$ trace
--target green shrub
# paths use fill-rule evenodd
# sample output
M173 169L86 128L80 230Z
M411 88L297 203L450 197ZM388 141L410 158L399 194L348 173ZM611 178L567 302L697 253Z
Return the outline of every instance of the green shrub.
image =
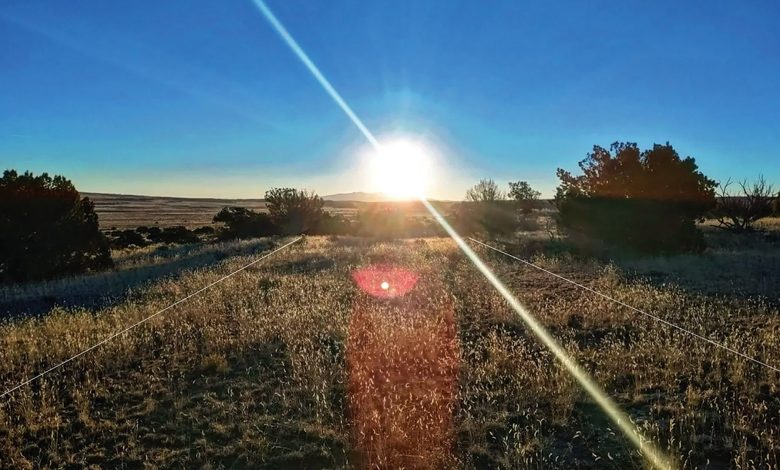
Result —
M308 233L316 229L323 215L324 202L316 193L289 188L273 188L265 193L266 204L270 214L271 219L282 235Z
M115 231L111 232L110 245L113 248L118 248L120 249L135 246L140 247L145 246L149 243L142 233L137 230L132 230L128 229L128 230Z
M681 159L671 145L654 145L651 150L640 151L635 143L616 143L608 150L597 145L579 165L583 174L576 177L561 169L557 171L562 185L557 189L556 201L559 211L559 223L564 230L594 238L622 247L646 253L657 253L704 250L704 237L695 225L715 204L715 182L700 173L693 157Z
M223 223L224 227L219 231L219 238L224 239L239 239L269 236L274 235L278 233L278 229L268 214L258 213L250 209L239 207L224 207L213 219L213 223Z
M0 281L7 283L32 281L112 267L108 242L98 228L98 217L94 210L94 204L87 198L82 198L71 182L62 176L51 177L46 173L36 176L29 172L19 175L16 171L6 170L0 180Z

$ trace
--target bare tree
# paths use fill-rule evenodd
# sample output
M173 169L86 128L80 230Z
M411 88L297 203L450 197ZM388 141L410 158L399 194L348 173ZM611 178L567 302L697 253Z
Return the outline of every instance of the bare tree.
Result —
M478 183L468 190L466 194L466 200L476 202L492 202L506 199L506 195L492 179L481 179Z
M774 192L773 186L768 184L761 174L756 182L750 184L745 180L738 183L740 189L735 193L730 192L729 188L732 183L731 178L719 186L717 197L716 214L720 228L737 233L749 232L754 230L754 223L758 220L772 214L774 202L778 199L778 194Z

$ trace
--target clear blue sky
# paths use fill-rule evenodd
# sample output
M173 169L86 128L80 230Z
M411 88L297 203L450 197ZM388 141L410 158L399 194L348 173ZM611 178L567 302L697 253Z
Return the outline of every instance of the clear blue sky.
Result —
M681 154L695 156L704 172L717 179L764 176L780 186L780 4L776 1L616 1L502 2L458 1L266 0L270 7L369 127L378 135L413 134L434 143L441 157L442 172L431 196L460 199L468 185L483 176L501 181L525 179L551 196L557 167L573 169L595 143L607 145L616 140L636 141L642 146L669 140ZM327 193L370 190L357 169L364 139L262 17L251 0L81 1L5 0L0 4L0 167L60 173L71 178L80 190L165 195L257 197L269 186L290 185Z

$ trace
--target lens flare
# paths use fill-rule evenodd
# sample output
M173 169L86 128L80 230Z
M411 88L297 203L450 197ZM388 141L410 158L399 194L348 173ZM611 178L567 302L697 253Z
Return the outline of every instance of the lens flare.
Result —
M353 300L346 345L347 385L346 402L348 406L354 446L352 451L354 467L367 469L390 468L422 469L427 468L456 468L454 446L460 360L459 339L452 297L440 278L429 272L419 276L415 288L390 301L366 295L357 295ZM379 283L379 287L386 283L390 292L398 281L415 279L402 269L386 267L362 269L371 278L381 273L394 275Z
M374 297L383 298L393 298L403 296L413 289L418 280L418 276L414 272L400 267L390 265L380 264L364 267L353 272L352 276L357 285L361 290Z
M654 467L661 469L673 468L673 464L663 453L634 426L630 419L590 376L557 342L535 318L513 295L424 196L420 195L421 200L428 210L451 237L474 265L502 296L540 341L548 347L560 362L632 443ZM377 151L381 151L381 146L375 137L333 87L262 0L253 0L260 10L272 26L337 104L353 122ZM393 289L383 290L380 286L382 279L371 282L355 277L359 285L363 282L367 282L365 292L373 292L367 288L373 285L378 297L389 297Z
M423 202L431 213L474 265L493 286L528 327L536 336L556 357L560 362L632 443L655 468L664 469L674 468L672 462L648 439L634 426L630 419L619 407L576 361L567 352L535 317L526 309L483 261L430 203L424 200Z

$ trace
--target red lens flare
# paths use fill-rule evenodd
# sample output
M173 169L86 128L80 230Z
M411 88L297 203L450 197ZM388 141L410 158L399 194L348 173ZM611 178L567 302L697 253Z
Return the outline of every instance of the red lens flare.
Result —
M406 269L390 265L379 264L381 265L371 265L357 270L352 273L352 277L360 289L372 296L380 298L393 298L402 296L409 292L416 285L418 278L417 274Z
M356 468L374 469L397 468L415 469L454 468L457 464L453 451L455 444L455 415L460 358L458 337L452 299L435 273L425 272L414 274L399 268L373 266L354 273L357 281L370 295L356 295L350 320L346 352L348 379L347 393L354 446L353 463ZM383 297L396 296L395 301L387 301Z

